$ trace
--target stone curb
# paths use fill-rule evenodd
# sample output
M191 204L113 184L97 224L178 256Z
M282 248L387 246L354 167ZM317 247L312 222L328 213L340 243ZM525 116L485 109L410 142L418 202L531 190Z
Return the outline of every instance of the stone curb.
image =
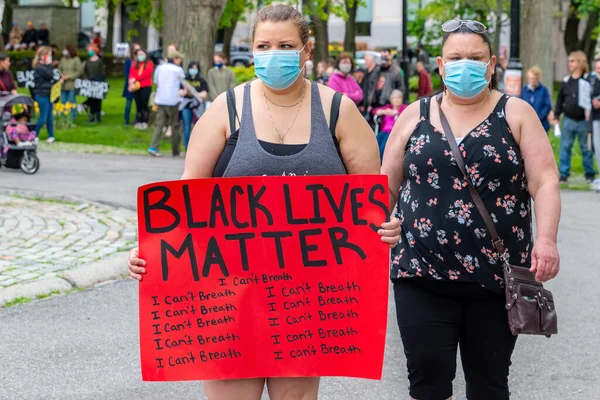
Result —
M127 274L127 252L119 252L99 261L62 273L59 278L55 278L14 285L6 288L0 288L0 307L9 302L21 297L34 299L38 296L48 294L53 291L65 292L77 288L87 288L103 282L119 279Z
M59 276L66 281L74 288L81 288L90 287L96 284L106 281L120 278L127 274L128 269L127 264L128 252L119 252L99 261L71 270L66 271Z
M65 280L58 278L54 278L50 279L42 280L22 284L18 284L0 289L0 306L21 297L36 299L36 296L47 294L53 291L59 291L61 292L73 289L72 286Z
M110 202L89 200L81 197L50 192L40 192L32 190L22 189L17 189L2 187L0 190L0 194L21 196L27 198L33 198L38 197L44 200L54 200L81 204L83 206L89 206L93 205L117 209L121 208L131 211L136 211L135 207L132 207L120 204Z
M93 263L84 265L72 270L65 271L55 278L18 284L4 288L0 288L0 308L6 303L21 297L34 299L38 296L48 294L53 291L65 292L77 288L87 288L103 282L119 279L127 275L127 252L119 252ZM9 195L17 195L25 197L39 197L43 199L48 199L78 203L84 208L93 205L118 209L130 209L119 205L92 201L75 196L36 192L31 190L23 190L7 188L0 188L0 194Z

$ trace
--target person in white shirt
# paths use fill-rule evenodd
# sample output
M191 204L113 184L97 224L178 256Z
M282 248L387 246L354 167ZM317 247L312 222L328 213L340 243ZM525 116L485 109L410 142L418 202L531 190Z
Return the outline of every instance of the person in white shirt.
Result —
M185 77L185 73L182 67L181 67L184 55L175 50L169 52L167 56L168 62L160 66L156 71L154 77L154 82L157 86L154 102L157 106L157 113L153 137L150 148L148 150L149 154L159 157L161 155L159 148L164 128L171 129L172 133L171 137L172 151L172 155L175 157L179 156L180 151L181 139L179 132L174 127L177 120L179 104L181 100L179 93L180 84Z

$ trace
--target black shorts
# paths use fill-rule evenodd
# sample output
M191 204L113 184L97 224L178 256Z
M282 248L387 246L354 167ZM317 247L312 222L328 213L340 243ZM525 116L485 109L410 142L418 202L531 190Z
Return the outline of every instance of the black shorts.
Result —
M420 400L438 400L447 399L453 395L452 385L456 372L457 347L460 343L460 353L466 381L467 400L509 400L508 379L510 360L516 341L509 329L503 296L491 292L474 283L464 283L413 278L396 280L394 286L397 317L407 362L411 397Z

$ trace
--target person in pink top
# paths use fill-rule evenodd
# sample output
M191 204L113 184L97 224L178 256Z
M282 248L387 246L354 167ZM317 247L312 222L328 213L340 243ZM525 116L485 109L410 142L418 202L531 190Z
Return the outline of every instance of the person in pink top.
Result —
M5 130L9 141L13 142L18 145L24 145L25 143L35 141L36 135L35 131L30 131L26 124L27 124L28 120L28 115L25 113L20 113L22 114L15 115L10 121Z
M354 70L354 62L351 56L347 54L343 54L338 57L335 67L335 70L329 79L328 84L330 88L347 96L357 104L359 104L363 99L363 91L352 75L352 71Z
M398 117L407 107L407 105L403 104L403 93L399 90L395 90L391 93L390 100L391 103L384 106L373 109L372 113L379 118L379 130L377 134L377 139L379 146L380 156L382 160L385 147L390 134Z

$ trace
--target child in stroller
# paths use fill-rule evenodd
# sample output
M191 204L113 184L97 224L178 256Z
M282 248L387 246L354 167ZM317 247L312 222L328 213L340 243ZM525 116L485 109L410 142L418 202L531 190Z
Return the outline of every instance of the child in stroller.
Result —
M20 147L25 146L30 146L32 143L37 141L37 136L35 131L28 128L27 124L29 121L29 114L25 109L24 111L13 116L7 125L5 130L8 138L8 142L12 142ZM5 149L8 150L8 143Z
M33 110L34 103L32 99L26 96L18 95L0 96L0 109L2 113L2 124L0 128L0 165L7 168L20 169L27 174L34 174L39 168L39 160L37 156L37 136L34 129L36 125L29 122L30 110Z

